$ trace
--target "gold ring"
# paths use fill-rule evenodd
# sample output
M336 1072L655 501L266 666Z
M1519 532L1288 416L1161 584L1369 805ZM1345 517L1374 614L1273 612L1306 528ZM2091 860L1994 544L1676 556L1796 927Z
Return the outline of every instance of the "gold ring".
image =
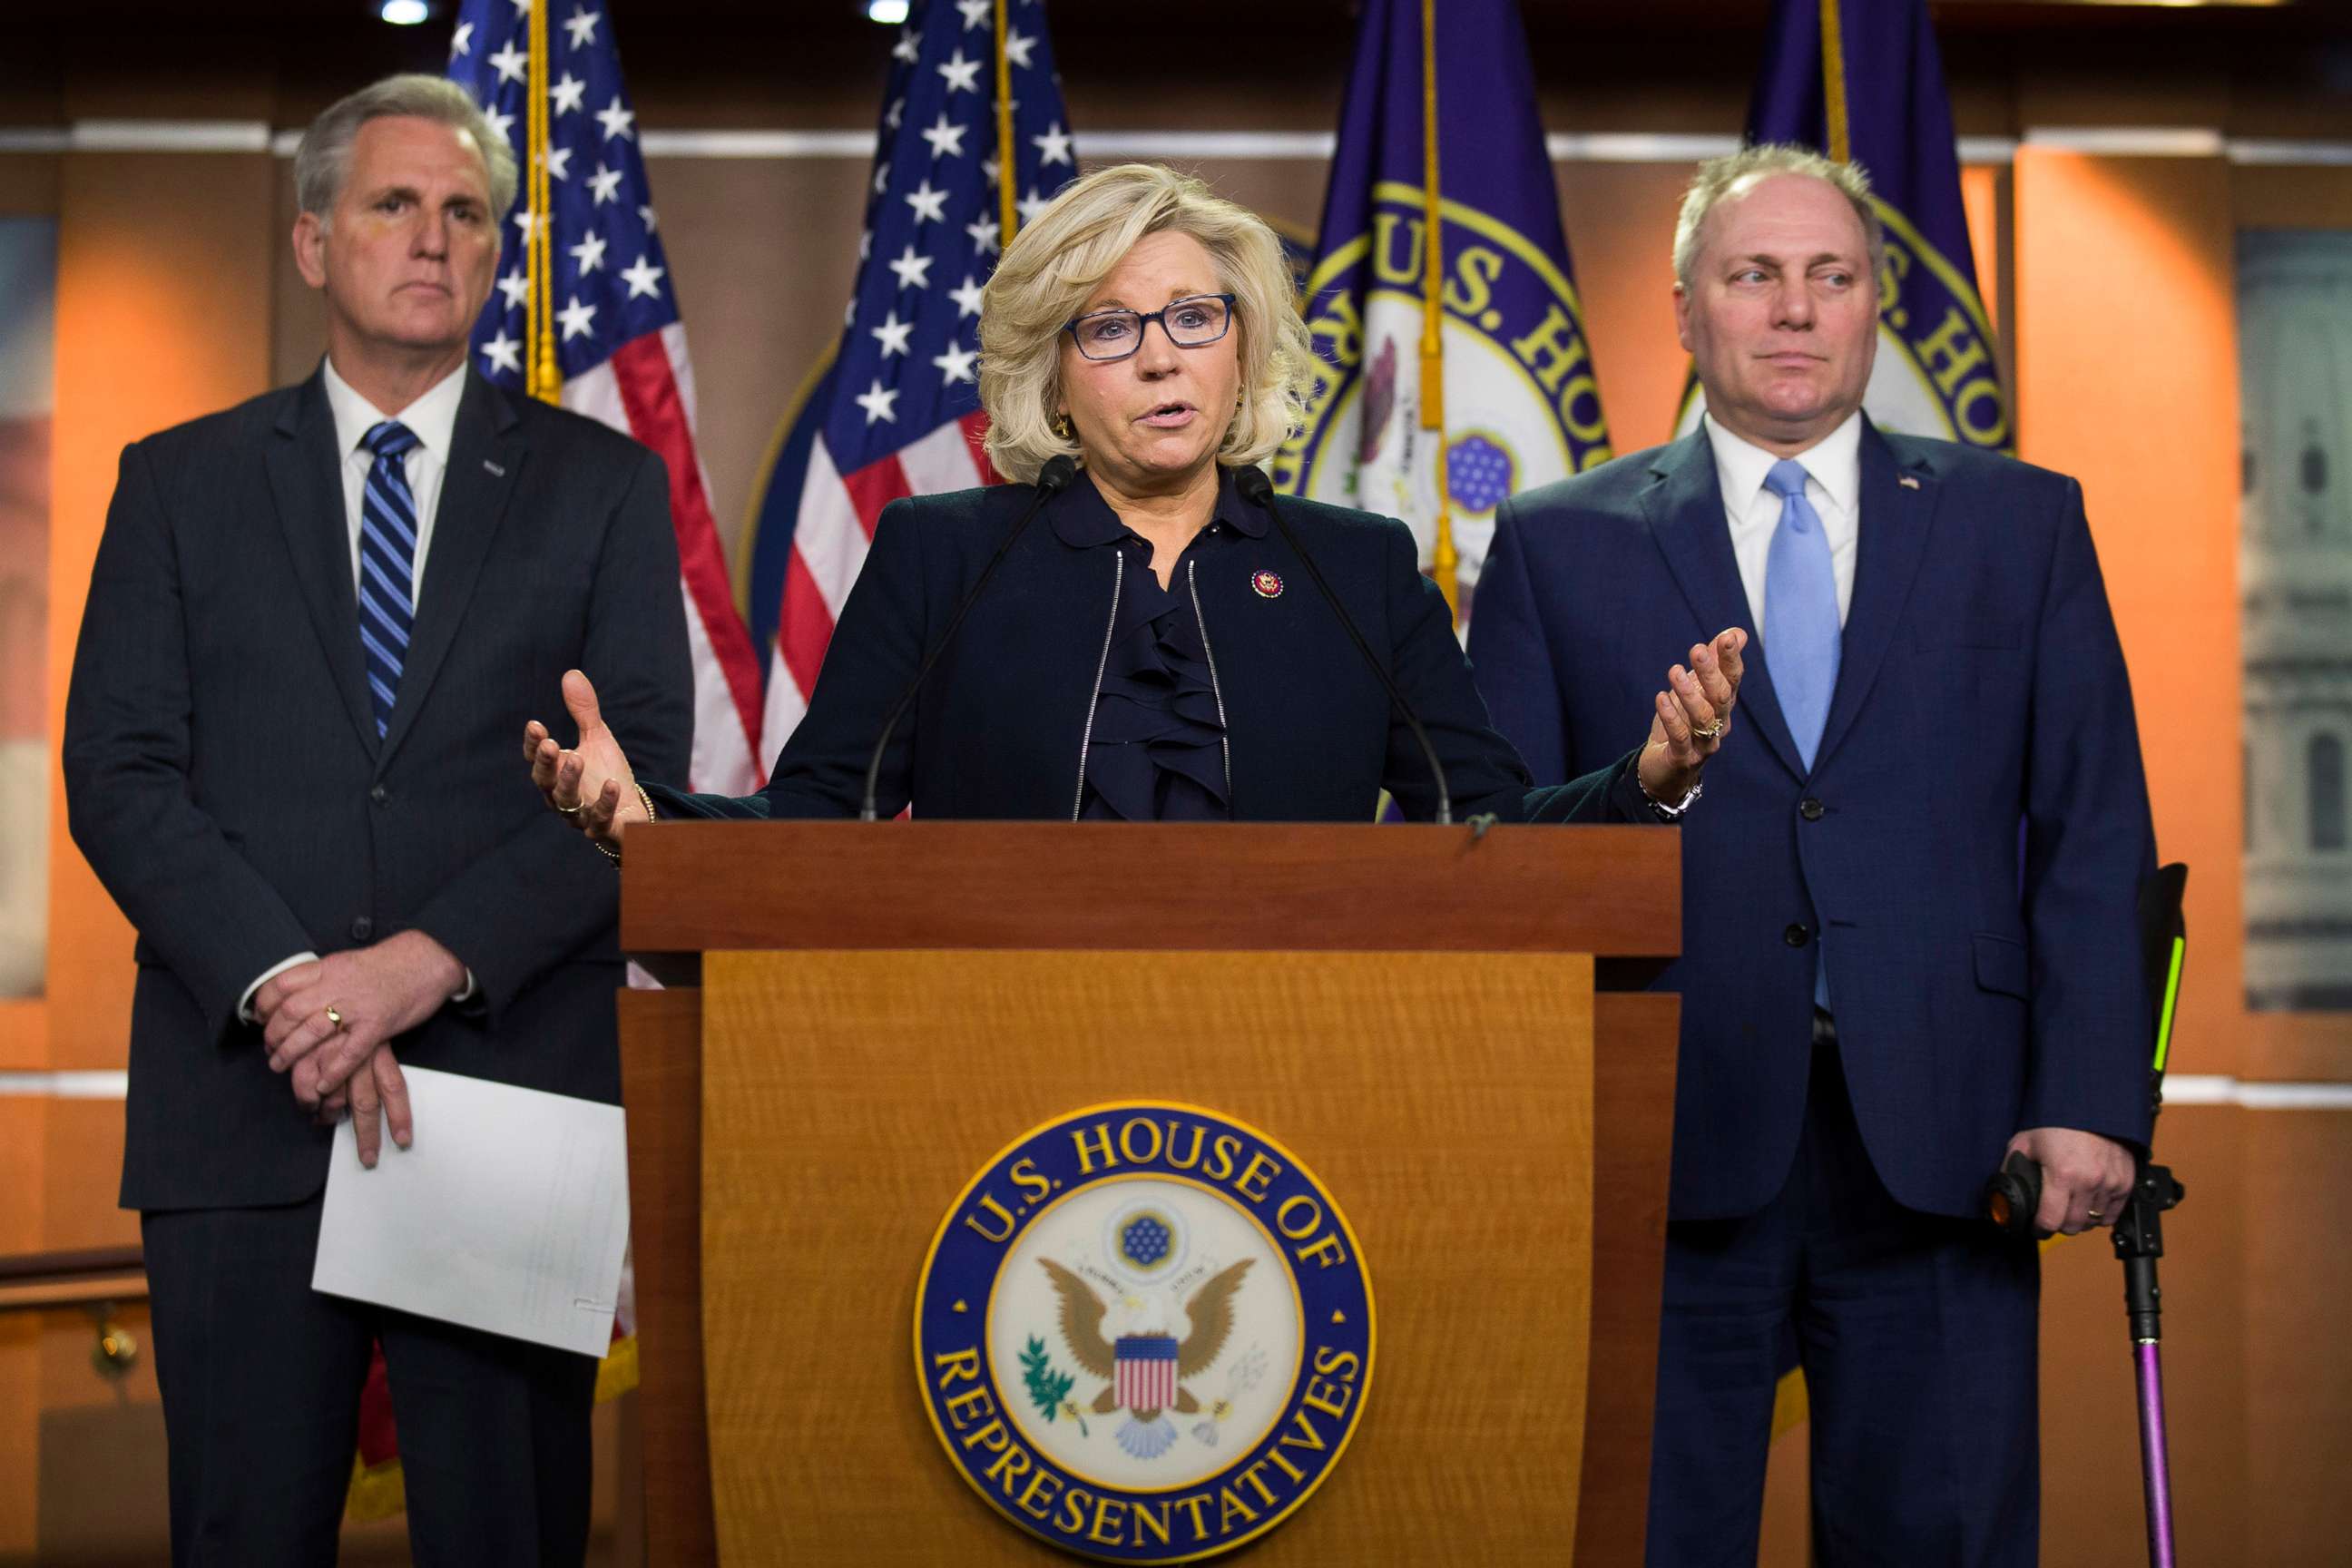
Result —
M323 1010L326 1016L335 1030L340 1031L345 1027L345 1019L336 1005L330 1004Z
M2094 1208L2085 1210L2087 1219L2095 1224L2104 1222L2105 1215L2099 1210Z
M569 816L576 816L584 809L585 804L583 801L568 807L557 804L552 806L558 813Z
M1727 724L1727 718L1719 718L1711 725L1704 728L1693 727L1692 733L1695 738L1712 740L1720 736L1724 731Z

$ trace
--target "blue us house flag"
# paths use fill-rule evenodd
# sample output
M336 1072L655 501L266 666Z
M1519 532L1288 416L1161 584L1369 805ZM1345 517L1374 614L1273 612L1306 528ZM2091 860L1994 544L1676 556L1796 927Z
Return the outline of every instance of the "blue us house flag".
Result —
M1458 557L1461 622L1466 626L1474 584L1492 537L1494 508L1507 496L1596 465L1612 455L1538 110L1525 34L1514 0L1446 0L1434 10L1443 317L1442 428L1426 428L1422 346L1429 260L1424 98L1424 16L1421 0L1368 0L1358 36L1313 269L1305 290L1307 317L1321 363L1304 428L1276 458L1274 480L1284 491L1404 519L1419 538L1424 567L1433 563L1441 503Z

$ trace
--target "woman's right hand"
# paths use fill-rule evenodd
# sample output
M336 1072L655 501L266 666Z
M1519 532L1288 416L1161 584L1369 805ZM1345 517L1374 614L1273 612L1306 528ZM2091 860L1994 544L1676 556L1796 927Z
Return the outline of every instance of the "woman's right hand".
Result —
M524 752L533 781L551 808L566 816L590 839L617 856L625 826L646 818L634 774L617 741L603 721L596 694L587 677L576 668L567 672L562 681L562 699L580 736L576 749L562 749L543 724L535 720L525 725Z

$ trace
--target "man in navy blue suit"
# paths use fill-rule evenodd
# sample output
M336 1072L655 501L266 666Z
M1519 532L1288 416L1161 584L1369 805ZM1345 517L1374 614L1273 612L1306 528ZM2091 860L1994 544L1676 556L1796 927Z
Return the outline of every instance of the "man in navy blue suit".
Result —
M1738 702L1749 740L1721 751L1684 829L1685 952L1658 984L1684 999L1648 1540L1652 1564L1754 1563L1775 1384L1792 1330L1811 1394L1815 1548L1822 1563L2028 1564L2037 1550L2036 1253L1979 1219L1983 1184L2011 1149L2032 1154L2047 1173L2040 1225L2071 1235L2118 1212L2149 1129L2136 890L2153 864L2153 836L2127 678L2076 482L1995 455L1875 429L1861 411L1877 340L1880 238L1863 173L1796 148L1755 147L1703 166L1683 207L1675 247L1678 327L1706 397L1702 429L1506 503L1478 594L1471 651L1492 717L1541 779L1570 776L1605 754L1649 700L1650 639L1745 624L1759 635Z

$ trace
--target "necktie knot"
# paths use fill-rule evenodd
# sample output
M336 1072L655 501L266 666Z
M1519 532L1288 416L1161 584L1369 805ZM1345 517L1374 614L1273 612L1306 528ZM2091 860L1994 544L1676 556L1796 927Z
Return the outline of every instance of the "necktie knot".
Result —
M414 431L396 420L385 420L371 427L362 438L362 444L379 458L400 457L420 445L420 439Z
M1767 475L1766 487L1784 500L1803 497L1808 476L1807 471L1799 460L1791 458L1777 461Z

